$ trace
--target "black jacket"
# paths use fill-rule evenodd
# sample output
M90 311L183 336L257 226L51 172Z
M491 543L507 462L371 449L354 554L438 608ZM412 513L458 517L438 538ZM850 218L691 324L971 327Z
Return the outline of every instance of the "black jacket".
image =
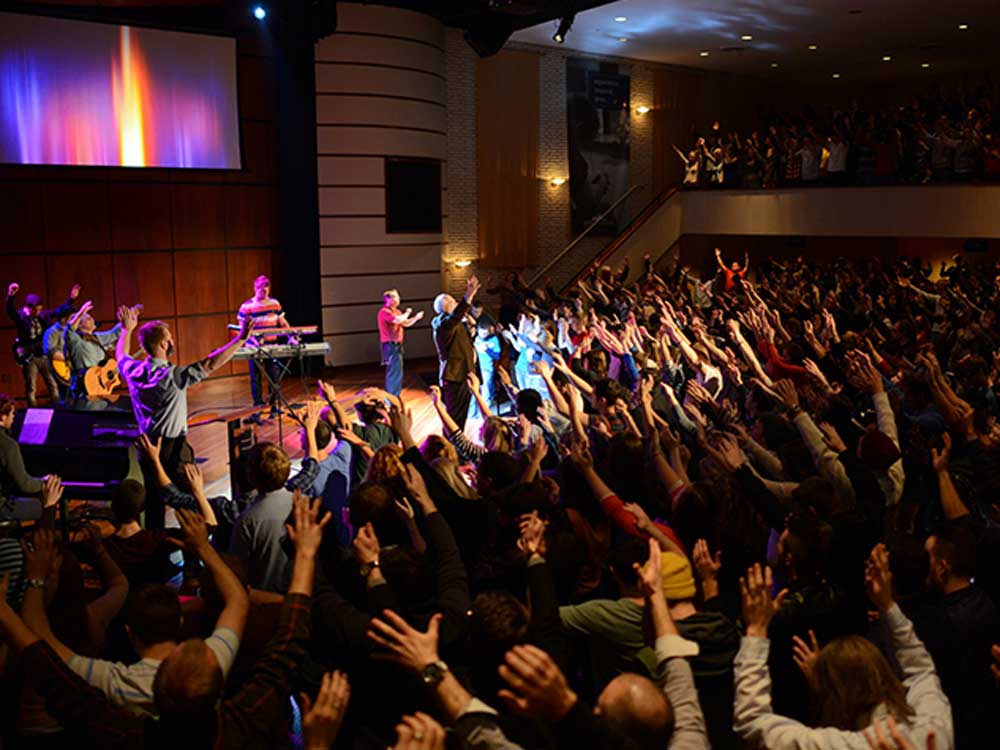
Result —
M471 336L462 321L469 308L469 303L463 299L450 314L441 313L432 320L433 337L440 364L439 376L441 381L464 382L467 375L476 369L476 355Z

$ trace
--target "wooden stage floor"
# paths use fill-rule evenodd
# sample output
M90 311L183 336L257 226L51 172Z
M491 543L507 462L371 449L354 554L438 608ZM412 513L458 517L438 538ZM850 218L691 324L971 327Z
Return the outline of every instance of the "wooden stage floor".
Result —
M227 420L253 414L248 377L229 377L208 381L193 387L188 394L189 418L188 439L199 459L209 494L229 494L229 474ZM426 378L436 375L437 359L416 359L406 361L402 398L413 414L415 440L419 443L429 434L443 432L428 391ZM384 387L384 367L373 365L360 367L325 369L322 377L336 388L338 402L353 416L351 407L359 391L368 386ZM283 447L293 460L303 458L299 424L285 414L280 420ZM308 395L303 389L300 378L288 376L282 383L282 393L291 404L303 404L307 396L317 398L316 378L307 378ZM267 419L267 407L259 411L264 422L256 428L258 441L279 442L279 418Z

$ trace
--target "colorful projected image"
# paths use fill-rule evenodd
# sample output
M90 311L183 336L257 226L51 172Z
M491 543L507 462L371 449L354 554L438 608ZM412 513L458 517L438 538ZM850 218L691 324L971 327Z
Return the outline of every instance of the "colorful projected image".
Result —
M0 163L74 165L240 169L235 40L229 38L0 12Z

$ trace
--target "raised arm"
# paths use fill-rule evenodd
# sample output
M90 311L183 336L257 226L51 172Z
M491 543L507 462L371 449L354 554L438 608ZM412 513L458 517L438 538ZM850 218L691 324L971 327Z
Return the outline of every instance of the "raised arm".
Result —
M236 352L249 338L254 326L254 318L247 317L240 321L240 329L239 334L221 347L210 353L204 363L205 370L209 374L220 368L230 361Z
M65 663L74 656L74 652L60 641L53 632L46 612L45 595L48 590L54 597L58 579L58 567L61 562L55 532L50 530L37 529L32 536L30 546L22 542L25 562L24 575L27 585L25 589L21 611L25 625L52 648Z
M249 610L249 598L246 590L234 573L222 559L209 541L208 530L204 518L183 509L177 509L177 517L185 537L185 547L200 558L213 581L223 601L223 608L216 622L216 628L227 628L233 631L238 639L242 640L245 625Z
M118 310L118 318L122 325L122 333L117 342L116 347L116 359L120 363L128 357L131 346L131 340L132 334L138 323L138 310L125 305L121 305Z

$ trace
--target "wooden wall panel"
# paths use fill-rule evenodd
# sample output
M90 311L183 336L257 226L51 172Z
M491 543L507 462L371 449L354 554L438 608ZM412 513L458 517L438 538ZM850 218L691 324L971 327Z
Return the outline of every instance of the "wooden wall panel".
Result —
M523 268L533 265L538 255L539 190L542 183L537 174L540 136L535 124L539 119L539 56L534 53L507 50L489 58L478 60L476 68L476 148L478 169L479 233L479 258L486 266Z
M116 306L140 303L144 306L141 316L146 319L173 317L178 313L175 307L175 292L173 284L163 283L168 279L174 279L174 269L173 252L155 252L153 253L117 253L113 256L114 272L114 294Z
M208 252L202 251L174 252L174 265L177 271L174 277L174 292L179 316L207 313L223 313L228 311L226 292L227 286L227 272L226 253L222 251Z
M170 185L165 183L112 182L109 187L109 195L112 239L112 247L117 250L151 250L168 249L172 248L171 201Z
M205 248L221 248L225 246L225 218L226 214L225 195L225 185L212 184L208 185L175 185L171 185L174 247L180 249Z
M16 336L15 331L12 327L0 329L0 394L8 395L15 398L23 398L24 388L21 372L10 353ZM39 386L44 390L45 386Z
M268 246L271 237L271 206L273 202L270 186L261 186L230 185L226 188L225 195L226 199L225 246L231 248Z
M83 182L50 182L42 184L45 249L51 252L84 251L99 251L109 249L111 240L108 192L105 182L94 184Z
M201 315L193 317L180 317L174 329L177 352L177 361L181 363L189 363L203 358L226 342L232 336L225 326L232 321L226 313L217 315ZM213 377L232 374L232 364L227 364L216 372Z
M22 255L4 258L0 265L0 292L5 296L10 283L15 282L19 284L20 288L17 298L18 303L23 304L26 293L35 293L43 296L43 302L48 308L62 303L68 295L71 285L57 291L57 296L51 299L48 296L48 285L44 255L29 256ZM0 326L5 327L12 325L4 312L0 312ZM6 350L0 349L0 359L6 358Z
M42 196L41 185L37 183L20 183L13 181L0 182L0 253L40 251L44 246L44 238L42 216Z
M46 264L49 302L62 302L74 283L79 283L82 287L79 298L79 303L90 299L94 305L92 315L99 324L115 320L114 282L112 272L112 256L108 254L69 254L46 256Z
M230 250L226 252L228 269L227 281L228 309L235 313L243 302L254 295L253 282L256 277L262 274L271 274L272 263L270 250ZM280 300L282 296L294 293L294 287L298 280L290 280L283 285L284 293L278 287L272 274L272 294ZM306 324L304 321L297 324Z

